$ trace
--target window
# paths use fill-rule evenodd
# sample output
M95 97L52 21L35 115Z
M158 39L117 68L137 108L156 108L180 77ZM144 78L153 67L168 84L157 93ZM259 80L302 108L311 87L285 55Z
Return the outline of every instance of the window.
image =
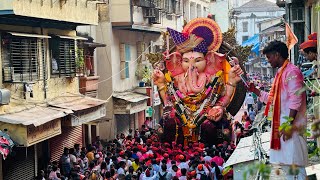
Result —
M175 13L176 13L177 8L176 10L176 4L177 4L176 0L165 0L165 11L170 14Z
M247 39L248 41L249 36L242 36L242 42L246 41Z
M51 59L51 74L54 75L59 75L59 77L74 77L76 74L76 64L75 57L76 59L75 50L75 40L73 39L68 39L57 37L53 38L49 40L50 45Z
M248 22L242 22L243 30L243 32L248 32Z
M291 16L292 22L303 22L304 20L304 7L300 7L296 8L292 8L291 11Z
M130 45L126 44L120 44L120 64L121 78L124 79L129 78L130 76L130 69L129 65L131 58Z
M202 9L200 4L197 4L197 17L202 17L202 14L201 9Z
M41 57L44 52L44 40L34 37L29 37L15 36L8 34L2 36L2 54L3 63L2 61L3 75L3 82L29 82L36 81L43 77L43 72L40 71L44 68L40 68L40 66L45 64L41 60L45 58L45 56Z

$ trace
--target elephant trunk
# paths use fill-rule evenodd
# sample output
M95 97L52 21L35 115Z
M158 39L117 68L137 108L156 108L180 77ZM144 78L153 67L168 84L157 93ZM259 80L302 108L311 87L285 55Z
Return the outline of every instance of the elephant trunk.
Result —
M189 87L190 87L192 92L195 93L199 93L203 90L206 83L206 77L205 73L201 72L203 73L198 74L197 68L193 67L195 66L190 66L189 69L188 75L188 79Z

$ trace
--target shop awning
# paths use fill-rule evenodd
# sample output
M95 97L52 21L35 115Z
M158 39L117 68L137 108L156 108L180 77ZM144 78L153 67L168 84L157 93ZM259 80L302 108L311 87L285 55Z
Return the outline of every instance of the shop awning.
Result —
M63 39L68 39L81 40L85 40L85 41L89 39L83 37L77 36L70 36L58 35L54 35Z
M51 106L66 109L74 111L78 111L95 107L99 106L106 103L106 101L100 100L95 98L91 98L86 96L80 95L74 94L76 95L71 95L61 96L56 98L48 103Z
M106 47L106 44L94 42L84 42L84 44L83 42L84 46L91 47L91 48L102 47Z
M14 124L21 124L26 126L29 125L39 126L55 119L57 119L65 116L71 113L72 113L72 111L54 108L48 107L38 106L34 106L34 107L11 113L3 114L5 115L0 115L0 121L5 123ZM19 108L14 108L17 109Z
M113 93L114 103L114 114L132 114L137 113L143 111L145 111L147 107L147 100L150 97L143 94L141 94L134 92L115 92Z
M44 39L44 38L48 39L46 38L51 38L51 36L44 35L34 34L25 33L11 32L7 32L10 34L14 36L27 37L40 38Z
M241 139L236 148L227 161L223 166L224 166L224 168L229 166L234 165L241 163L255 160L255 155L252 151L253 144L252 139L253 138L252 136L248 136ZM261 134L261 142L263 149L267 152L265 153L269 154L270 144L270 132L266 132Z
M106 109L105 105L106 101L101 100L81 95L75 94L71 95L58 97L47 103L51 106L59 108L67 109L73 111L73 113L65 119L62 123L67 126L78 126L83 124L90 123L98 119L105 117L106 113Z
M122 99L123 100L134 103L145 100L150 98L150 97L145 95L133 92L114 92L113 95L114 98Z

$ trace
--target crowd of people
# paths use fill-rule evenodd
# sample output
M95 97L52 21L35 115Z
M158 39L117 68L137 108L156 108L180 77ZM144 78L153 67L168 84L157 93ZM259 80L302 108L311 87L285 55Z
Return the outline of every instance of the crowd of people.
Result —
M91 145L80 149L80 145L78 144L71 148L64 148L64 152L61 157L59 162L55 161L50 164L47 170L39 179L60 180L66 179L79 180L109 180L118 179L161 180L165 179L169 180L173 179L178 180L195 179L204 180L232 179L233 174L232 169L228 168L224 169L223 165L231 155L235 148L234 143L225 141L221 144L205 147L204 143L192 142L185 146L174 142L170 143L164 143L160 142L159 136L156 130L143 126L141 130L131 131L126 135L122 133L116 139L106 142L102 142L99 138Z

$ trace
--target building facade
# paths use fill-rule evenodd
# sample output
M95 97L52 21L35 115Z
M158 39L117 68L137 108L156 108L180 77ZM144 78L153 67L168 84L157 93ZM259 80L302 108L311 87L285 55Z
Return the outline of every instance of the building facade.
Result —
M207 17L207 16L210 12L210 0L183 0L183 19L188 22L193 19L199 17ZM182 27L178 27L177 30L182 30Z
M150 76L152 71L152 66L146 58L145 54L150 53L163 52L163 38L160 32L165 32L167 27L170 27L177 30L182 30L184 22L197 17L206 17L209 12L209 0L196 0L192 1L178 0L159 0L155 1L141 0L112 0L106 5L101 5L98 7L99 15L99 25L93 28L93 26L77 29L82 32L90 32L89 34L100 43L106 44L106 47L96 49L96 70L99 75L99 79L98 98L108 100L105 121L99 122L99 134L102 139L112 139L118 134L122 133L126 134L130 128L135 129L141 128L142 123L152 127L160 121L162 112L159 96L151 81L145 83L145 78L150 79L151 77L141 77L141 71L148 70Z
M45 1L11 0L9 1L0 1L0 19L1 43L0 47L1 53L0 60L1 64L0 87L1 96L0 115L0 129L8 134L16 144L12 152L5 160L1 158L0 163L0 179L33 179L41 169L45 169L50 160L59 160L64 147L71 148L76 144L83 146L91 142L94 129L88 128L88 124L92 123L105 115L105 101L81 95L79 91L79 83L77 75L77 64L80 59L77 44L88 39L77 36L76 27L80 25L93 25L98 24L98 14L96 2L90 2L83 0L61 1Z
M241 44L248 39L256 34L257 34L261 31L259 31L258 22L268 19L282 16L285 14L285 10L283 8L279 8L276 4L268 1L262 0L253 0L246 3L239 7L233 9L231 15L232 23L235 25L237 33L236 34L236 39L239 45L240 44Z

